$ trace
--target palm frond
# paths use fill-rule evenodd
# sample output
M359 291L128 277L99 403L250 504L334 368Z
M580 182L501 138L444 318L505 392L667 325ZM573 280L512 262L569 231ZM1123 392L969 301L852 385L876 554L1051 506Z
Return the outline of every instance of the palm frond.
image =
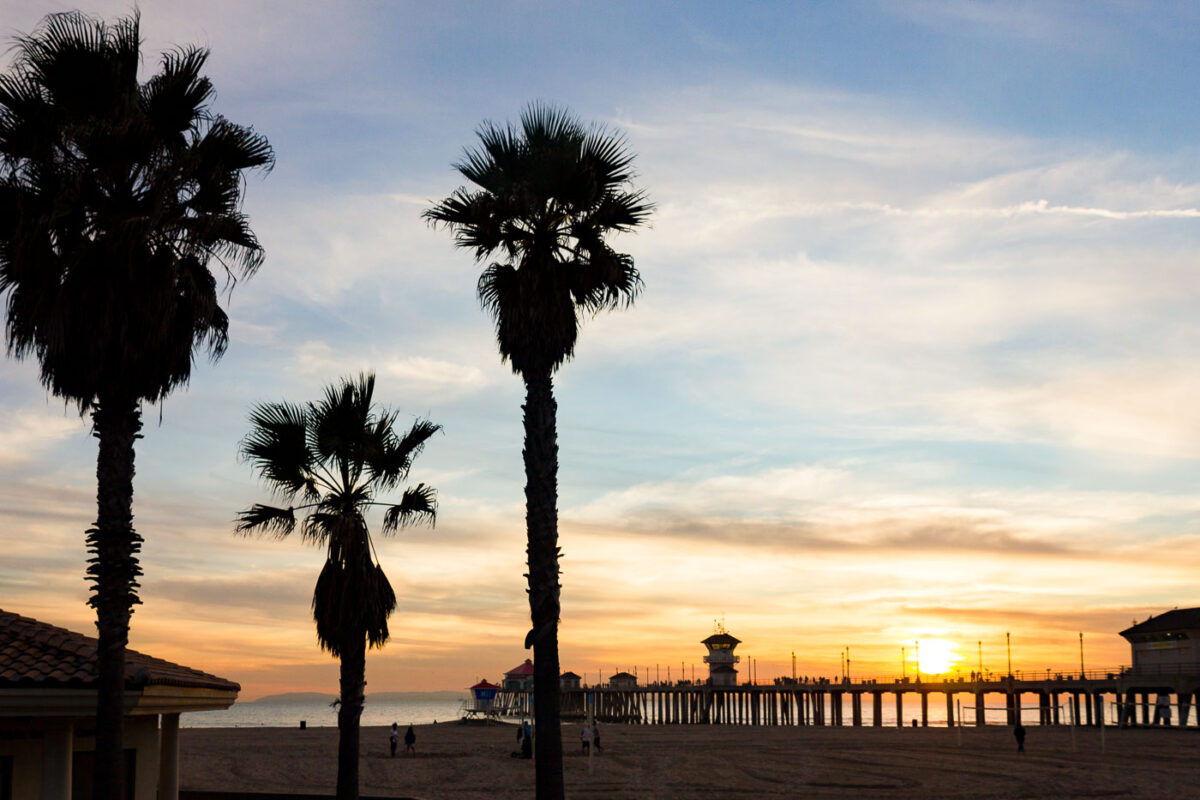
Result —
M403 527L426 522L432 526L436 521L437 502L435 489L422 483L405 491L400 503L389 507L385 513L382 531L386 534L394 532Z
M312 499L315 488L312 479L313 456L308 447L309 416L306 408L285 402L260 404L252 409L250 416L251 430L242 441L239 448L243 460L249 461L254 469L277 495L290 498L301 492Z
M249 509L240 513L237 519L236 532L243 535L259 534L272 536L281 539L290 535L295 530L296 520L293 508L279 508L256 503Z
M368 454L368 465L374 476L374 480L380 489L388 489L392 488L407 477L413 460L422 452L426 443L433 435L442 430L441 426L426 419L417 419L408 432L397 437L392 426L395 420L394 415L388 424L386 436L380 431L376 432L381 441L379 449Z
M334 548L338 548L336 533L339 522L339 514L335 511L328 510L328 504L321 510L312 512L304 519L301 530L303 540L307 543Z

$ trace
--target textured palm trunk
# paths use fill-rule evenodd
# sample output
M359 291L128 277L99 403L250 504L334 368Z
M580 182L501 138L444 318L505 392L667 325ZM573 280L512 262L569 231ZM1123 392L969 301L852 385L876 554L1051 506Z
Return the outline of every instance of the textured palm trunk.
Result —
M96 610L98 631L96 737L93 798L100 800L124 797L123 720L123 697L125 685L125 656L132 606L137 603L138 576L142 573L137 558L142 539L132 527L132 506L134 466L134 445L141 428L140 412L136 400L102 397L93 414L93 431L99 442L97 465L97 523L86 533L90 555L87 572L94 589L89 602Z
M532 628L525 644L534 650L534 695L536 800L561 800L564 796L561 731L559 713L559 673L558 626L560 611L559 557L557 523L557 459L556 408L551 377L549 371L541 375L525 375L526 401L524 408L525 447L523 453L526 476L528 581Z
M364 700L365 674L365 636L361 633L343 646L340 661L340 702L338 716L339 739L338 750L337 800L359 800L359 767L360 721Z

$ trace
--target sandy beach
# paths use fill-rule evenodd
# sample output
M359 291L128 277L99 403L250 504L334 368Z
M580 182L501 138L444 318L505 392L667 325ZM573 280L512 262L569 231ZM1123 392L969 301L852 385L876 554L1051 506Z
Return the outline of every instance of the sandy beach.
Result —
M955 729L797 728L606 726L602 729L603 754L589 760L581 755L576 724L564 729L567 797L577 798L651 798L669 800L700 797L829 798L1179 798L1200 797L1200 770L1195 769L1200 732L1158 729L1106 730L1104 753L1098 729L1078 729L1074 749L1070 729L1028 727L1027 754L1018 756L1009 728L963 729L961 746ZM515 728L440 724L417 727L417 756L389 758L387 728L362 729L361 788L363 795L394 798L532 798L533 764L508 756L516 747ZM336 769L337 729L242 728L238 729L185 729L180 733L182 790L333 794Z

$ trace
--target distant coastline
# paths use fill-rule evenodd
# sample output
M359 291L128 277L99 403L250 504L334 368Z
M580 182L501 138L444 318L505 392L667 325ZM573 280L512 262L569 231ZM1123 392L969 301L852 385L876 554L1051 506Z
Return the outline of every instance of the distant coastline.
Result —
M369 693L365 696L368 701L381 702L424 701L428 702L461 700L465 695L465 691L442 690L426 692L389 692ZM337 699L337 692L291 692L268 695L252 700L240 700L237 702L267 704L332 702Z

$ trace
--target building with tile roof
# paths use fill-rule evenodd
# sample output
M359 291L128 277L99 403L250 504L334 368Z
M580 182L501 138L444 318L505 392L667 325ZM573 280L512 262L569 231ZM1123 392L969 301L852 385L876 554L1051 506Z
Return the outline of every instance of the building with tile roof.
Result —
M533 686L533 679L534 669L531 659L526 659L522 664L505 673L503 684L503 689L511 691L523 691L532 690Z
M96 639L0 609L0 797L70 800L73 796L90 796L96 698ZM124 703L126 711L125 737L129 798L136 800L175 800L178 796L178 732L180 712L226 709L236 700L240 687L237 683L203 672L127 649Z

